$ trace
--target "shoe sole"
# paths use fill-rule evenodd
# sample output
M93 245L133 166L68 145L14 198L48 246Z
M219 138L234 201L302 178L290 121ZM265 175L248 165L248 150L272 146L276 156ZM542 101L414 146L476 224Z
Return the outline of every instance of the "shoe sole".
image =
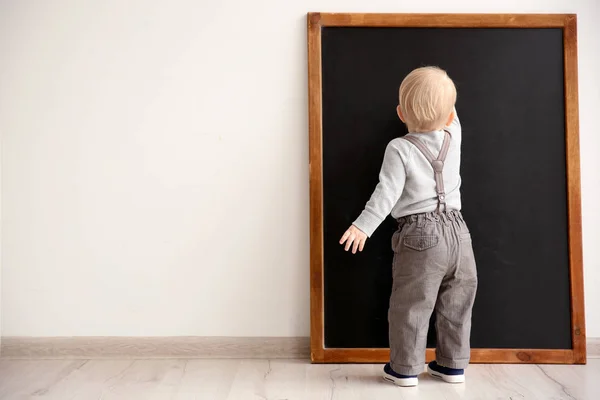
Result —
M446 382L455 384L460 383L464 383L465 381L465 376L463 375L446 375L433 370L428 366L427 367L427 371L429 375L436 378L441 379Z
M394 385L402 387L413 387L418 385L418 378L397 378L384 372L382 378L387 382L393 383Z

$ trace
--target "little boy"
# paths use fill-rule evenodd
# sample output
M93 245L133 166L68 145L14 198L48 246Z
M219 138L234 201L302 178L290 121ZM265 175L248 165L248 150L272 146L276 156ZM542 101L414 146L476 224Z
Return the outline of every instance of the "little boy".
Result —
M455 110L456 88L446 72L436 67L424 67L412 71L400 85L397 114L410 131L405 137L392 140L386 149L377 187L360 216L344 234L339 243L345 244L345 250L362 251L366 240L389 214L398 220L399 227L392 237L393 259L393 284L388 313L391 360L384 368L384 378L400 386L414 386L418 384L418 374L423 371L427 334L431 314L435 309L437 338L436 359L427 366L429 374L451 383L464 382L464 370L469 362L471 317L477 284L477 275L470 234L461 213L460 176L461 127Z

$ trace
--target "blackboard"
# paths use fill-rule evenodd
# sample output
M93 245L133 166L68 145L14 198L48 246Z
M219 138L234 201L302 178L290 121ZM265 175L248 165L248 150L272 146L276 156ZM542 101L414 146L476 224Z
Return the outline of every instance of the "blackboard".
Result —
M572 88L564 84L570 67L565 63L566 43L565 25L575 19L564 15L559 26L434 26L407 26L394 20L392 26L366 26L364 17L355 25L334 15L339 23L325 26L319 14L319 69L320 177L316 183L311 171L311 213L317 213L321 222L318 234L311 224L311 246L319 246L319 292L322 301L318 310L311 308L321 322L318 349L313 348L313 361L327 361L328 350L332 361L381 361L388 346L387 310L391 288L391 236L397 224L390 216L368 241L364 252L357 255L345 252L338 242L342 233L360 213L377 182L385 145L407 131L396 115L398 88L404 76L417 67L433 64L444 68L455 82L458 93L457 109L463 128L462 165L461 169L463 212L472 233L480 284L474 308L471 341L474 362L583 362L586 350L579 347L583 331L583 312L573 304L573 291L582 288L580 270L580 241L580 216L572 208L579 196L570 185L579 178L572 164L579 162L568 156L576 133L568 102L577 101L566 95ZM319 209L313 209L314 185L319 185ZM435 347L435 333L432 320L427 347ZM315 150L311 139L311 170Z

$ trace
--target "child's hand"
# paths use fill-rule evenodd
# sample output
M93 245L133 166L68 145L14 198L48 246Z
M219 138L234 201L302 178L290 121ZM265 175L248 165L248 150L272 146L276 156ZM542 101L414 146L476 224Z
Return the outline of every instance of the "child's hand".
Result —
M345 232L340 241L340 245L346 243L345 247L345 251L348 251L352 246L352 253L356 254L357 250L362 251L364 247L367 237L367 235L359 229L352 224L351 227Z

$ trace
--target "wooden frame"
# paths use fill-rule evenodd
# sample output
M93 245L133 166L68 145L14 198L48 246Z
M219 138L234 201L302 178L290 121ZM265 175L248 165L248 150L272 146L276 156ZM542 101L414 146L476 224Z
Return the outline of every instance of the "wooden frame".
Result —
M307 17L308 27L309 138L310 178L310 229L311 341L311 361L316 362L366 362L381 363L389 361L389 349L347 348L324 348L323 237L323 197L321 65L321 27L404 27L507 28L559 28L563 29L566 156L569 235L572 349L549 350L543 349L472 349L471 361L475 363L547 363L584 364L586 359L581 221L580 168L579 147L577 44L577 33L576 16L571 14L338 14L309 13ZM434 349L427 349L427 361L434 359Z

